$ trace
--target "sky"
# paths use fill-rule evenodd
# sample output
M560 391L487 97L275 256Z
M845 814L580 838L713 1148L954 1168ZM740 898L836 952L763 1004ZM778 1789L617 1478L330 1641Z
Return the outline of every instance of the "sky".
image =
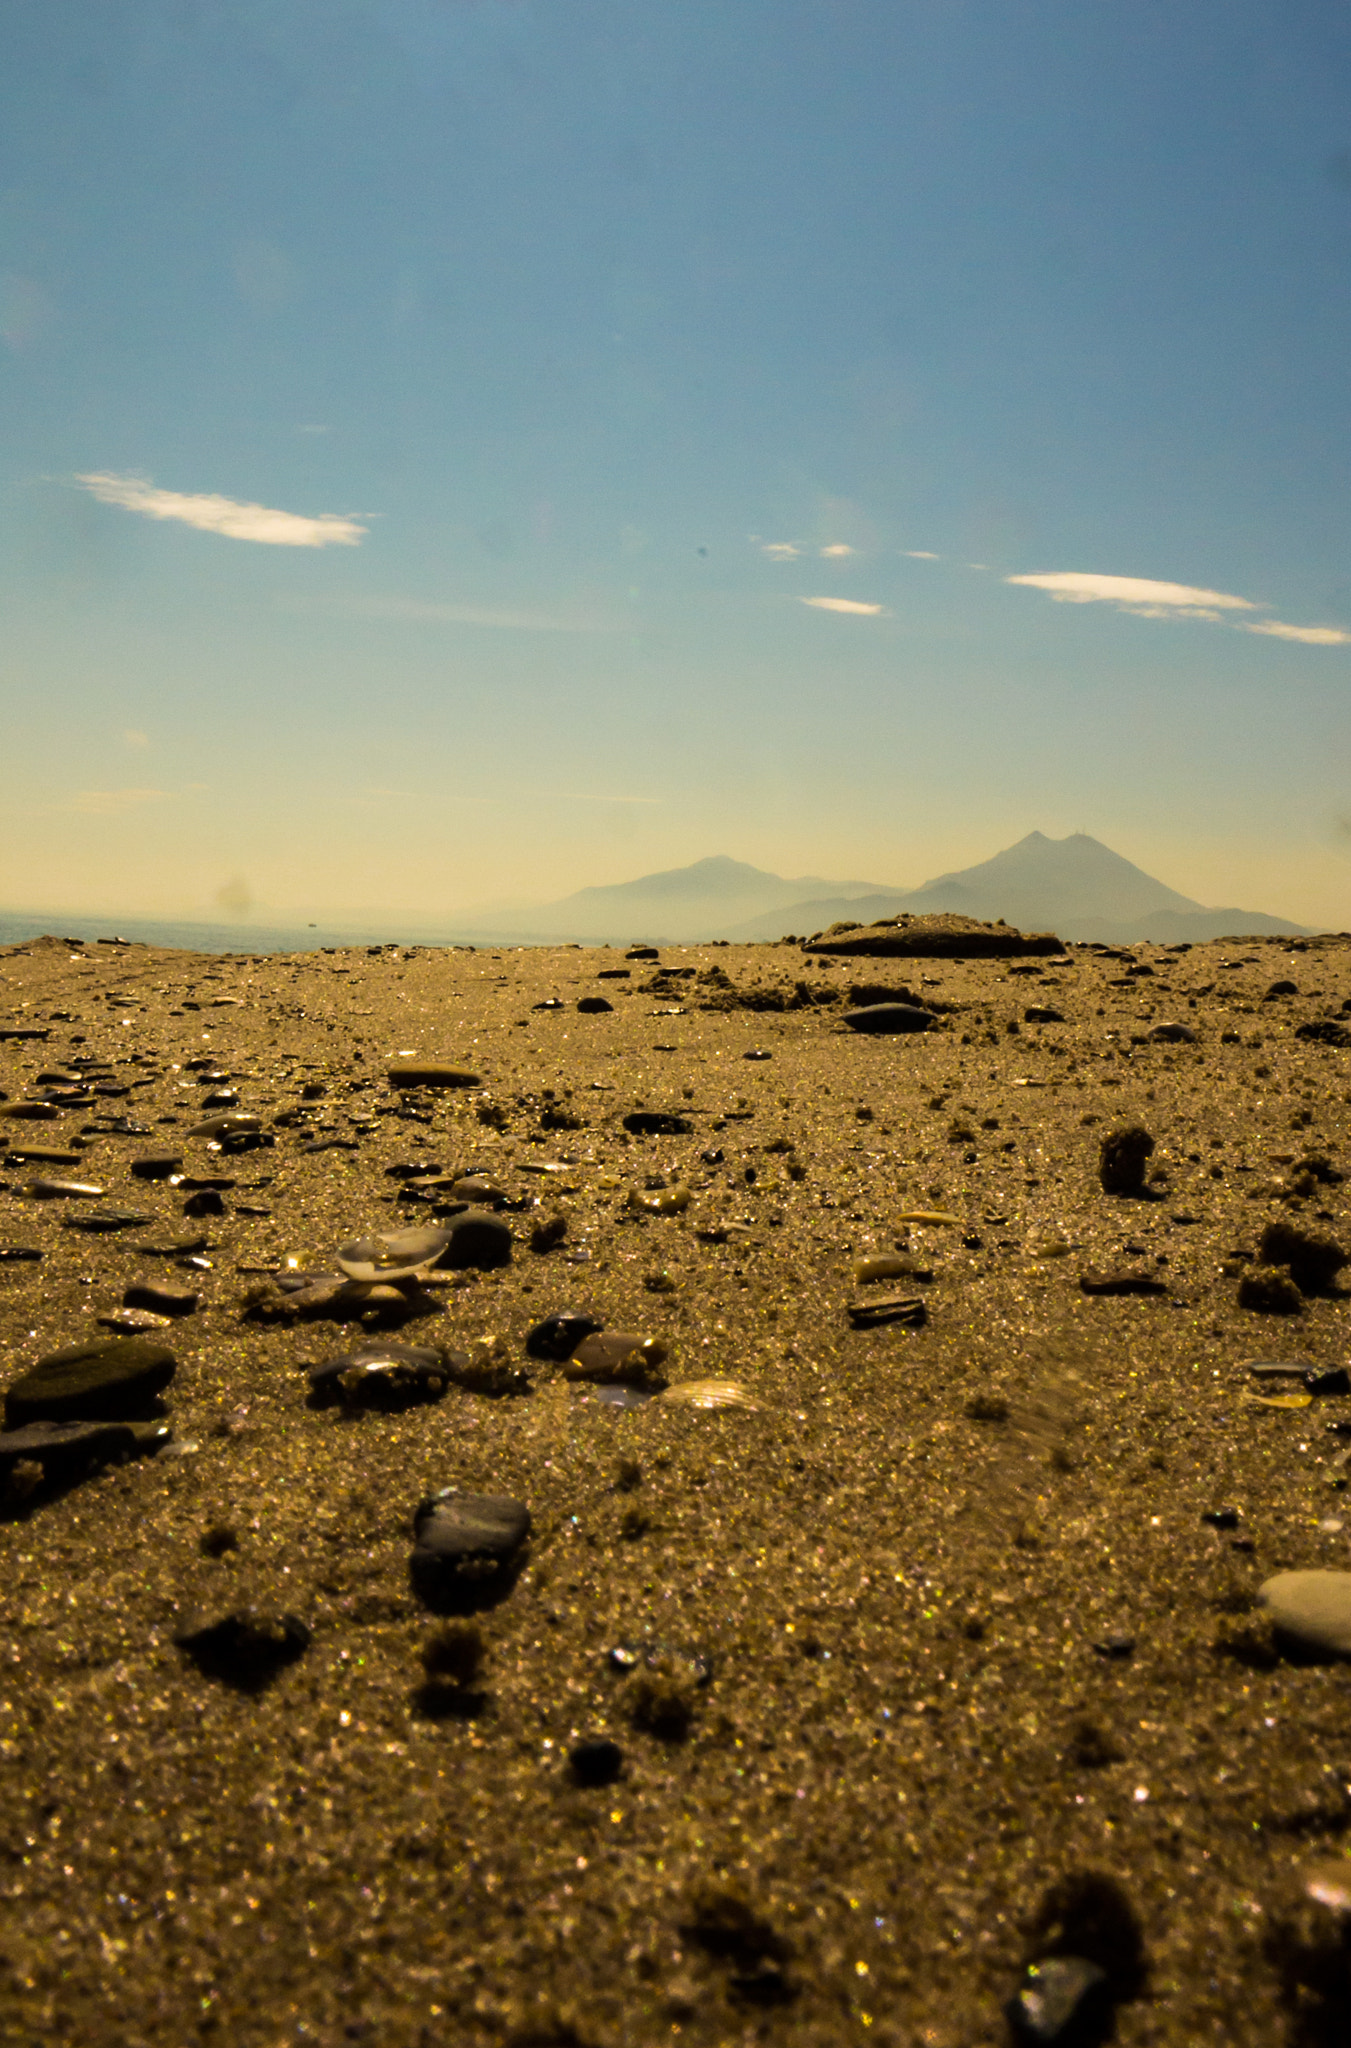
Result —
M1343 929L1351 918L1351 14L1324 0L653 0L16 0L0 16L0 907L255 920L382 910L436 914L552 897L722 853L770 869L913 887L1036 831L1089 832L1189 896Z

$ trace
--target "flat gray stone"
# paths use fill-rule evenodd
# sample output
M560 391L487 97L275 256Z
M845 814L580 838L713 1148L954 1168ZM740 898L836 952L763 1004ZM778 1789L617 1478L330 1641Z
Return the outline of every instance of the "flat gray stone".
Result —
M1259 1587L1257 1600L1279 1630L1307 1646L1335 1654L1351 1656L1351 1572L1310 1570L1278 1573Z
M145 1415L155 1397L172 1381L177 1367L174 1355L163 1347L136 1339L114 1338L67 1347L43 1359L8 1388L5 1395L5 1422L10 1430L38 1421L120 1420Z

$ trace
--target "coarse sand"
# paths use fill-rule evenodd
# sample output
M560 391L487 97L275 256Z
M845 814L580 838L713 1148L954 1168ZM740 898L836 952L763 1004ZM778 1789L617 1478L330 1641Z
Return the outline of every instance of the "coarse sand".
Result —
M1348 1918L1305 1880L1351 1843L1351 1666L1297 1660L1253 1600L1278 1570L1351 1568L1351 1400L1250 1373L1251 1360L1347 1362L1345 1275L1267 1315L1238 1306L1273 1220L1350 1247L1351 940L1239 940L1184 949L1079 947L1031 962L820 959L791 946L663 948L656 964L609 949L386 950L223 958L48 938L0 951L0 1110L48 1094L55 1118L1 1118L0 1255L0 1307L6 1386L55 1349L96 1338L138 1283L203 1296L153 1335L176 1355L165 1447L53 1491L15 1466L0 1526L0 2042L22 2044L572 2048L999 2044L1027 1961L1075 1952L1107 1969L1120 2043L1316 2047L1351 2038ZM309 1406L307 1371L371 1334L380 1306L268 1321L247 1304L287 1269L329 1274L343 1242L422 1222L461 1175L481 1174L515 1240L508 1266L435 1273L398 1340L467 1351L503 1370L398 1411ZM431 1613L409 1571L415 1508L442 1488L517 1499L530 1511L529 1550L469 1615ZM571 1309L669 1346L665 1378L736 1382L738 1404L708 1409L664 1394L622 1406L525 1351L531 1325ZM270 1666L194 1658L176 1637L248 1610L284 1651ZM840 1021L856 986L930 1006L927 1032L855 1036ZM1103 1192L1100 1139L1137 1125L1154 1139L1140 1195ZM214 1089L262 1125L257 1142L191 1136ZM881 1292L923 1301L925 1318L854 1329L849 1305ZM480 1085L395 1091L397 1058L460 1068ZM95 1184L103 1196L35 1198L39 1178ZM133 1177L147 1154L181 1155L180 1179ZM71 1226L108 1207L150 1219L96 1232ZM665 1112L688 1129L626 1131L634 1110ZM855 1280L857 1260L896 1253L893 1277Z

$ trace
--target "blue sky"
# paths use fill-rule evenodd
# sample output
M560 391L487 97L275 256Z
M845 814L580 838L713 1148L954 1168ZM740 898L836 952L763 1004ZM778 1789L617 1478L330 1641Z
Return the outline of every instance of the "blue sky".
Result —
M1329 4L979 4L927 0L19 0L0 26L0 677L7 736L0 903L177 915L446 909L541 897L725 851L765 867L912 885L1036 830L1088 830L1194 897L1351 925L1351 16Z

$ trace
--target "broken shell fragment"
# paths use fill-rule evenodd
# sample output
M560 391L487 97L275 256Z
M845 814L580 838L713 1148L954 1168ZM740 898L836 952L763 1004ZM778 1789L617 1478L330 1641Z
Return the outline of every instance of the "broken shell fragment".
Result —
M226 1113L210 1117L189 1128L187 1135L196 1138L219 1139L236 1135L257 1134L262 1131L262 1123L258 1117L239 1113Z
M762 1407L741 1384L733 1381L708 1379L673 1383L658 1397L663 1404L709 1410L738 1409L759 1413Z
M854 1329L867 1329L895 1322L914 1327L922 1326L927 1319L926 1305L921 1298L893 1295L854 1302L848 1305L848 1312Z

